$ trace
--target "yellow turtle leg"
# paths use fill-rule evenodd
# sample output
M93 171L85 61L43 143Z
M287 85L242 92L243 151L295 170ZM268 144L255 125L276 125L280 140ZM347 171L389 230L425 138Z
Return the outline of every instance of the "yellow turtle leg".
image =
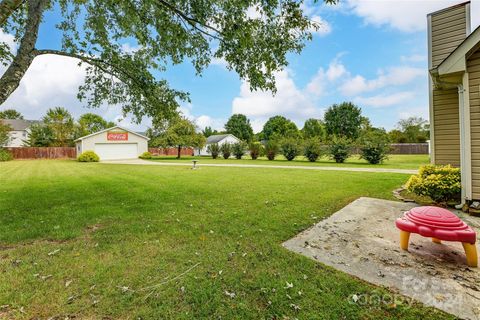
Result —
M408 250L410 234L410 232L402 231L401 229L400 234L400 247L404 250Z
M478 265L478 259L476 246L475 244L467 243L462 243L463 247L465 251L467 261L467 265L471 267L477 267Z
M441 240L436 238L432 237L432 242L439 244L441 244Z

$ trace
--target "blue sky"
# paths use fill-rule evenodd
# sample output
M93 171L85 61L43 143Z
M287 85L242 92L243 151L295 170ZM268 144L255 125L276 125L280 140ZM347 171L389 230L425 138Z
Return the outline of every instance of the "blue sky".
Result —
M263 124L269 117L280 114L292 119L302 128L304 120L311 117L321 118L327 106L344 101L352 101L362 108L363 113L370 118L374 125L391 129L399 119L414 115L428 118L428 91L426 29L426 13L462 2L453 0L425 1L374 1L346 0L337 6L331 7L306 2L304 11L314 20L322 22L322 27L300 55L289 54L289 67L277 74L278 93L274 96L268 92L249 92L249 86L234 73L227 70L223 61L217 59L199 78L188 63L173 67L165 73L156 76L166 78L174 88L190 92L192 103L182 105L182 112L197 123L200 128L211 126L219 130L232 113L244 113L250 118L255 131L261 130ZM36 59L18 89L0 109L10 107L18 109L29 119L39 119L48 108L60 105L67 107L75 116L91 111L100 114L109 120L121 120L121 124L141 130L150 124L147 118L141 125L133 125L129 119L121 119L118 106L106 106L100 109L88 110L76 99L76 89L82 82L84 73L72 59L53 56L44 56ZM49 48L58 46L59 41L58 32L54 31L55 13L50 13L46 18L40 32L39 47ZM480 0L473 0L472 5L472 28L480 24ZM0 41L5 41L15 47L9 35L0 31Z

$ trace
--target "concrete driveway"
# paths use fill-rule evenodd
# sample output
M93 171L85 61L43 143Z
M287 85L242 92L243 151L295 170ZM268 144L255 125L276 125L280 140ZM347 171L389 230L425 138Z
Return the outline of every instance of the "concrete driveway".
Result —
M384 173L418 174L418 170L402 169L389 169L372 167L374 168L362 168L348 167L348 165L336 167L334 166L306 166L284 165L273 165L227 164L197 163L197 167L224 167L247 168L257 168L280 169L318 170L331 171L369 172ZM139 159L132 159L128 160L115 160L103 161L100 163L115 164L142 165L171 166L193 167L191 163L177 162L170 162L150 161Z

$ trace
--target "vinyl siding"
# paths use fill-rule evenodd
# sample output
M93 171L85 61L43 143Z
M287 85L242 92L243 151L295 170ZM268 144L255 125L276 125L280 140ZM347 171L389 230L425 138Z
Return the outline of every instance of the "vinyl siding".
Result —
M472 198L476 200L480 200L480 50L477 50L473 55L468 58L467 63L467 70L469 78L469 88L470 110L471 139L472 177Z
M456 166L460 166L460 142L459 113L458 90L456 89L440 90L434 89L433 94L433 101L434 131L434 141L435 163L441 165L450 164Z
M453 50L457 48L462 41L466 38L466 9L465 5L452 7L451 9L432 14L431 19L431 30L432 34L431 39L432 49L431 54L432 68L437 67Z

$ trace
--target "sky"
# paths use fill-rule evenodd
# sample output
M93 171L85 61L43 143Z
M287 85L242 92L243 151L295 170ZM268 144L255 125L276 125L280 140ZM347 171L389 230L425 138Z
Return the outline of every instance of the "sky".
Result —
M214 60L201 76L197 76L192 66L188 63L175 66L156 77L167 79L173 88L190 92L191 103L181 105L181 112L194 121L201 130L207 126L220 130L231 115L237 113L245 114L250 120L255 132L259 132L270 116L281 115L293 120L300 129L307 118L321 118L327 108L333 104L351 100L362 109L362 113L369 118L374 126L392 129L399 120L412 116L420 116L428 120L428 91L426 14L462 2L457 0L342 0L338 6L328 6L307 0L304 5L305 13L313 20L321 23L321 27L314 35L301 54L288 54L289 66L276 74L277 93L257 91L251 93L248 83L239 78L237 74L226 69L224 60ZM83 83L84 71L73 58L45 55L36 58L22 80L19 87L0 108L13 108L21 112L26 119L40 119L49 107L64 106L76 117L87 112L94 112L109 120L118 122L123 126L136 130L145 130L150 124L149 119L145 119L139 124L132 123L130 117L122 118L119 106L107 106L97 109L86 108L76 97L78 86ZM38 47L43 48L57 47L60 40L56 30L54 13L48 13L40 29ZM472 0L471 5L472 30L480 25L480 0ZM12 36L0 30L0 41L8 43L14 51L16 47ZM0 66L0 74L6 70Z

